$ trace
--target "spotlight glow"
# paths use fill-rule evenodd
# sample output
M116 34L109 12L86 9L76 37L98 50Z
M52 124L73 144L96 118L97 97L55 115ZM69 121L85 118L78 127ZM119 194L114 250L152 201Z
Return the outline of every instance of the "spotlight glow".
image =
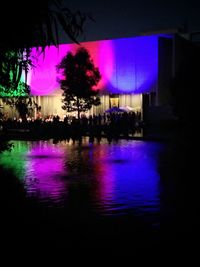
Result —
M103 93L107 93L128 94L133 93L138 94L153 91L155 91L156 83L158 76L158 35L154 35L152 36L144 36L131 38L97 41L81 43L81 46L85 47L89 52L94 62L95 66L99 68L102 78L98 85L94 89L98 89ZM32 56L36 59L34 63L35 67L29 73L28 78L28 82L31 88L31 95L52 95L59 87L57 80L58 74L55 67L70 50L73 54L80 45L74 44L62 44L57 48L53 46L46 48L45 55L39 54L35 48L32 51Z

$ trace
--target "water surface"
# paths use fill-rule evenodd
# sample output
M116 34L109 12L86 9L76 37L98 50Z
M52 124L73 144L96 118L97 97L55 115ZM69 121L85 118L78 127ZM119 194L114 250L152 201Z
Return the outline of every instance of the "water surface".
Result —
M56 143L52 140L46 141L13 141L14 145L14 149L10 152L4 152L0 157L0 164L13 172L16 177L25 190L26 198L34 202L34 211L41 208L47 215L43 218L50 229L54 223L66 234L65 223L79 224L83 221L86 228L80 230L82 235L85 230L90 231L90 236L99 234L94 229L98 228L100 233L106 234L111 233L112 238L120 234L137 232L137 228L143 227L141 231L146 230L159 231L160 225L160 177L158 169L160 152L164 149L164 144L159 143L129 140L121 140L116 143L108 143L106 139L102 139L100 143L90 143L86 137L81 144L77 142L65 141Z

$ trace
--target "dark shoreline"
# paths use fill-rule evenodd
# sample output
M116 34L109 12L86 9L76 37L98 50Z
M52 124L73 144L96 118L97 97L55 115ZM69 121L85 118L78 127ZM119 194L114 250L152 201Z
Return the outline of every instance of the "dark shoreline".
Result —
M80 141L83 137L88 137L92 143L93 140L95 143L96 139L99 143L103 137L111 141L114 140L132 140L145 141L166 142L171 142L175 140L175 136L171 135L163 135L155 133L148 134L145 136L137 134L135 135L122 136L124 135L116 136L109 136L105 134L101 134L100 136L90 136L89 134L83 135L77 138L73 138L72 136L65 137L56 135L41 135L39 136L24 132L25 133L13 133L15 132L7 134L3 133L0 133L0 139L5 141L16 140L39 141L37 140L48 140L52 139L60 141L73 139L71 140L76 141Z

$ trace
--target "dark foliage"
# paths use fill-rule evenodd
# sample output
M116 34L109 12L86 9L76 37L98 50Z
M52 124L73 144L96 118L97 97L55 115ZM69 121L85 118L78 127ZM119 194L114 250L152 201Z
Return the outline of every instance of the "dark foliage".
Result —
M59 27L64 30L67 36L74 42L78 43L77 37L82 33L84 22L87 16L79 11L73 13L67 8L63 7L62 1L58 0L45 0L41 1L35 0L33 5L25 4L24 1L5 2L0 11L0 32L1 36L0 47L0 85L8 90L11 90L18 85L23 71L25 71L25 77L27 77L28 70L31 66L31 47L37 47L39 52L44 52L46 46L55 45L56 47L59 43Z
M18 111L20 118L24 121L28 120L27 119L27 116L29 116L33 117L33 113L35 109L38 111L42 110L41 109L41 105L40 107L31 97L14 97L10 98L3 98L3 102L4 102L12 108L16 109Z
M42 0L44 1L35 0L34 3L25 3L24 1L4 2L4 6L1 6L0 26L1 36L3 36L3 44L10 48L18 48L43 47L51 45L57 45L59 42L59 36L58 25L60 25L68 36L73 40L71 41L78 42L77 38L80 33L82 33L82 27L84 22L87 16L78 11L74 13L69 10L70 9L64 7L62 1L58 0Z
M68 112L72 112L77 111L78 115L78 118L80 118L80 112L84 112L90 110L93 105L98 106L100 103L100 99L98 96L99 91L92 88L97 85L101 78L100 72L96 66L95 68L93 61L90 56L88 52L85 48L81 47L77 51L74 55L70 52L63 58L61 62L57 67L57 72L61 71L62 78L58 79L58 80L63 91L63 109Z

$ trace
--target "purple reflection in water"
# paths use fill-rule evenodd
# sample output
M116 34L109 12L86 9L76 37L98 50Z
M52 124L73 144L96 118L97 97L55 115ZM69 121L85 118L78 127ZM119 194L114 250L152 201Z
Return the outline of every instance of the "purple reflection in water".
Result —
M102 139L100 144L96 143L90 144L87 138L81 144L69 142L62 142L55 144L51 141L46 142L42 141L38 142L27 142L28 149L27 156L24 158L26 167L22 177L18 177L24 182L28 197L33 197L47 206L60 206L73 210L74 214L83 214L84 217L87 212L94 212L103 215L113 215L133 214L139 216L144 216L152 215L153 220L158 217L160 206L160 178L158 170L158 159L160 150L162 152L163 145L151 142L121 140L117 144L113 143L109 144L106 139Z
M40 142L38 143L34 143L27 154L27 170L25 178L25 185L27 192L28 196L35 197L46 202L46 199L51 202L51 201L56 202L60 205L64 199L66 195L67 191L67 186L66 181L62 178L64 173L65 173L63 161L65 160L63 156L64 152L61 148L53 144L49 144L45 142Z

